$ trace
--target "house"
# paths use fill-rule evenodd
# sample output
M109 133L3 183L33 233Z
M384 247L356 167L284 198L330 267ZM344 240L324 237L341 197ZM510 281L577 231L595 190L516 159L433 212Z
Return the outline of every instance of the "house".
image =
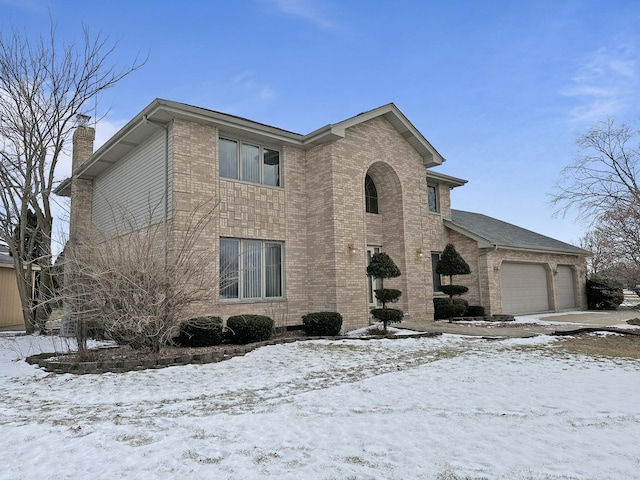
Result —
M24 323L22 309L17 282L13 259L9 254L8 248L4 245L0 245L0 328L17 327L23 327Z
M228 114L157 98L100 148L93 153L94 130L81 122L74 134L73 177L60 185L56 193L72 197L70 239L81 245L90 232L121 233L114 205L135 219L136 228L159 223L170 225L169 232L179 232L186 216L199 200L210 198L220 203L214 220L202 237L212 252L206 267L215 272L226 269L216 303L202 307L202 313L227 316L244 313L271 314L276 311L285 325L299 325L303 314L316 311L336 311L342 313L346 330L369 324L369 309L375 306L373 291L377 284L366 276L365 265L373 253L384 250L394 259L403 274L387 284L404 292L397 306L413 319L433 319L433 297L438 295L439 278L433 268L446 243L453 242L472 268L472 275L455 280L471 288L466 298L492 314L552 311L585 307L585 251L479 214L451 210L450 190L464 185L467 181L432 171L445 160L394 104L385 105L303 135Z

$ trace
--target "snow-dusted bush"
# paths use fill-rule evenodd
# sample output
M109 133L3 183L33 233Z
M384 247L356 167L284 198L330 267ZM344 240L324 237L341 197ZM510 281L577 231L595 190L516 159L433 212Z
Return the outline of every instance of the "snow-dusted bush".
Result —
M274 329L274 321L270 317L262 315L251 315L248 314L229 317L227 320L227 337L229 341L233 343L244 344L252 343L267 340L273 335Z
M222 343L223 337L223 323L221 317L210 316L208 317L199 317L190 319L181 323L180 328L180 332L176 340L179 345L187 347L200 347L218 345Z
M338 312L325 312L315 312L307 314L302 317L305 333L311 336L334 336L340 333L342 326L343 318Z

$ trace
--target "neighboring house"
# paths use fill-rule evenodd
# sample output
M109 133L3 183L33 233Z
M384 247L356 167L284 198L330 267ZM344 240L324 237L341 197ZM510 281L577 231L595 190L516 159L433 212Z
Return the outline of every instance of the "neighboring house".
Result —
M24 323L21 303L18 290L17 281L13 260L9 255L8 248L4 245L0 245L0 328L7 327L15 327L24 326Z
M56 193L72 197L70 240L81 245L93 231L109 234L122 233L115 211L125 211L142 227L152 211L150 223L167 222L175 232L181 228L182 220L200 200L211 199L219 202L216 221L204 232L203 240L212 252L207 267L214 273L224 267L228 279L220 284L218 302L203 308L201 313L225 316L243 313L279 314L287 325L300 325L302 315L316 311L336 311L342 313L346 330L367 325L376 282L365 276L366 261L373 253L384 250L394 259L403 274L387 284L404 292L397 306L414 319L433 319L433 297L438 294L439 276L432 273L439 253L452 241L474 271L470 276L455 279L471 288L466 297L492 314L550 311L585 307L584 275L586 251L561 243L487 217L450 209L450 189L464 185L466 181L431 171L445 160L393 103L302 135L227 114L157 98L93 154L94 129L80 124L74 135L73 178L62 183Z

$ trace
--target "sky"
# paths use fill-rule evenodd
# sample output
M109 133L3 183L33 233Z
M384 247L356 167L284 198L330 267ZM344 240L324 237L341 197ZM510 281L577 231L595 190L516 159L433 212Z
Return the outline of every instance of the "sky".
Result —
M453 208L482 213L570 243L576 243L589 226L574 222L575 212L556 217L549 201L563 169L580 154L575 140L595 124L608 118L639 125L640 85L640 2L629 0L451 0L447 1L317 0L152 1L0 0L0 26L4 32L13 25L30 35L49 32L50 17L56 24L59 39L80 44L83 22L94 34L100 31L118 44L111 59L116 67L125 67L137 58L148 58L145 65L104 94L88 113L101 120L97 126L96 148L157 97L229 113L303 134L393 101L447 161L435 171L468 180L468 184L452 191ZM61 179L69 175L69 160L63 161L57 174Z

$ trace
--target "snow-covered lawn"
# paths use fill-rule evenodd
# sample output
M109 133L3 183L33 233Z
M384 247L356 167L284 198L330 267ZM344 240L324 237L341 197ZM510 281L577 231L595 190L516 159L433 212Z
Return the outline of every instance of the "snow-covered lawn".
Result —
M301 342L264 348L219 364L186 366L130 373L80 376L48 374L15 358L51 348L61 339L0 336L0 479L24 479L298 479L634 479L640 476L640 361L596 359L553 352L550 337L496 341L445 335L433 338L361 341L357 340Z

